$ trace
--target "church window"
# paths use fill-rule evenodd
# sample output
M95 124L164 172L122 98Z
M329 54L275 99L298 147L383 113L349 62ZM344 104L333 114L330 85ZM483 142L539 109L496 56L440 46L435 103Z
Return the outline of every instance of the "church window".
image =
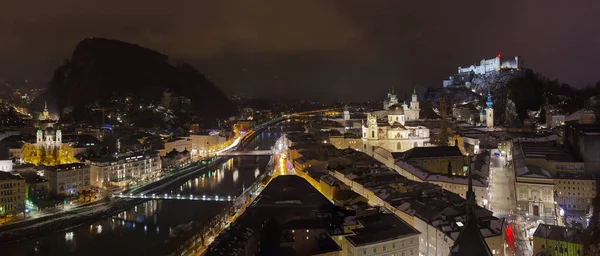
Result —
M402 146L400 142L398 142L397 145L397 149L400 150L401 150Z
M396 121L398 121L398 117L396 115Z
M372 138L376 137L375 136L375 131L372 131Z

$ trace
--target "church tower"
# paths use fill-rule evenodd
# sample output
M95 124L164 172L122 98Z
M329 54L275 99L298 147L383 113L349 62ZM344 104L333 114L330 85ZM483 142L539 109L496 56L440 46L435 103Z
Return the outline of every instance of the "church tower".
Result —
M463 227L450 250L449 256L469 256L473 255L484 256L492 256L493 254L480 231L475 211L477 207L475 194L473 190L471 166L471 158L469 155L467 160L468 168L468 189L466 195L466 215L465 213L466 222Z
M59 129L57 130L56 131L56 140L55 144L57 148L60 148L62 145L62 133L60 129Z
M494 127L493 107L493 104L490 91L488 89L488 95L486 103L487 107L486 108L486 120L487 128L489 129L493 129Z
M43 133L41 129L38 129L36 133L36 146L39 148L41 148L43 144Z
M344 121L347 121L345 122L349 121L350 117L350 114L348 106L345 106L344 109L343 113Z
M417 95L416 88L413 88L412 99L410 103L410 109L411 114L409 118L412 120L416 120L419 119L419 113L420 111L419 102L417 98Z
M371 113L367 114L367 131L366 138L370 140L377 140L378 138L378 131L377 118L375 114L369 114Z

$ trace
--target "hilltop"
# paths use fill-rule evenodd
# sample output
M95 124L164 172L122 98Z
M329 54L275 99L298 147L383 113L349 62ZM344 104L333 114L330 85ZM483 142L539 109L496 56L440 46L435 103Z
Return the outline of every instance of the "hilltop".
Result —
M586 100L592 96L600 94L600 82L593 86L589 86L583 89L577 89L556 80L551 80L540 74L529 70L525 72L494 72L486 74L471 74L469 84L462 86L451 86L428 89L425 96L425 101L437 108L441 96L445 96L447 100L449 109L453 104L472 103L483 107L488 90L491 92L494 105L494 116L503 124L513 127L519 127L534 114L541 112L545 104L562 109L569 113L574 112L586 106Z
M191 65L179 62L175 64L169 63L169 57L156 51L134 44L101 38L86 38L77 45L70 58L57 68L47 90L34 101L33 108L40 108L46 100L51 105L56 105L62 118L66 116L77 121L83 120L92 107L110 107L125 98L131 99L131 104L135 106L152 104L159 105L164 92L168 89L171 93L189 98L192 111L198 119L211 120L218 118L228 117L235 114L236 108L223 93L202 74L195 69Z

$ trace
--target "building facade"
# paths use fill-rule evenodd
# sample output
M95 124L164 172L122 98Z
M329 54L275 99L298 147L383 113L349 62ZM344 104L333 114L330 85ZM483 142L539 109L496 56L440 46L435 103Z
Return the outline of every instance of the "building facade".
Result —
M533 235L533 255L545 255L552 256L567 255L580 256L584 255L584 235L583 230L552 225L543 224L539 224Z
M21 177L13 175L7 172L0 172L0 217L4 216L8 214L16 214L25 211L25 203L26 187L25 180Z
M407 119L404 109L397 105L389 107L387 114L386 121L378 120L376 115L371 113L367 114L367 124L362 127L363 151L372 154L374 149L378 147L382 147L392 152L402 152L417 147L421 147L429 143L430 135L429 129L423 126L404 126Z
M228 141L226 137L221 135L217 132L209 132L211 133L194 134L190 135L191 143L191 151L189 148L191 154L192 160L195 161L201 160L202 158L207 157L214 156L218 150L227 146Z
M78 163L69 164L50 166L44 167L43 177L48 180L50 193L57 194L75 194L84 190L91 188L90 183L90 166Z
M149 151L151 152L141 152L121 154L114 156L110 156L98 159L92 159L85 161L90 165L91 185L96 187L115 186L125 186L132 182L145 180L159 176L161 172L161 162L160 155L156 152Z

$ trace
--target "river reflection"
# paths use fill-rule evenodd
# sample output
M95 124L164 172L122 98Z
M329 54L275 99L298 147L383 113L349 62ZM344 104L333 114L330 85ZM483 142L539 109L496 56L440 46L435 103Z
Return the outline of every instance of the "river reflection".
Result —
M225 206L226 202L195 201L189 200L150 200L105 219L71 229L57 232L47 236L13 244L0 245L0 255L136 255L162 255L169 254L165 244L169 239L170 230L181 224L186 224L193 220L202 223L207 222ZM270 157L266 156L245 156L232 158L215 168L198 175L173 184L160 192L185 195L228 196L238 196L244 188L252 184L258 175L264 173ZM281 134L277 132L260 134L248 147L250 150L259 149L269 149Z

